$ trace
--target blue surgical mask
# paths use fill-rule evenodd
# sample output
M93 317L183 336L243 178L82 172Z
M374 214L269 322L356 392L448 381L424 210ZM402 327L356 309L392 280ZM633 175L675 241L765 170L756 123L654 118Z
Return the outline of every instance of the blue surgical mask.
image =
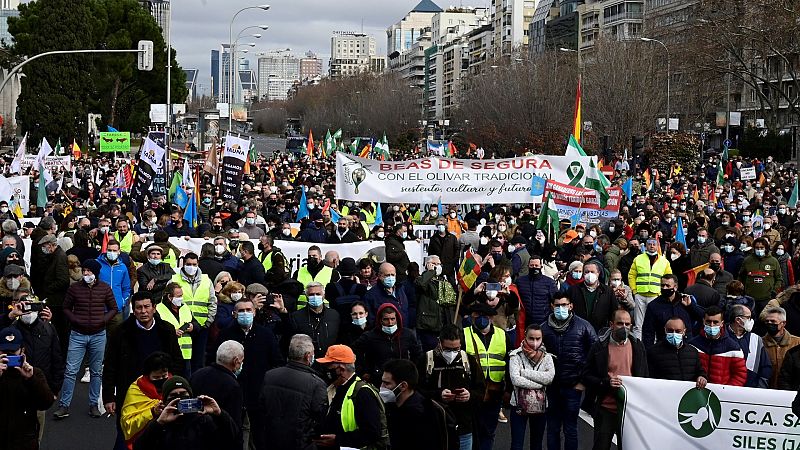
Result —
M490 319L486 316L479 316L478 318L474 319L474 325L475 325L477 329L482 330L488 327L490 323Z
M666 333L666 339L668 343L676 347L680 346L683 340L683 334L679 333Z
M243 369L243 361L238 368L233 372L236 377L238 378L240 375Z
M398 326L397 325L393 325L391 326L382 326L382 331L387 334L390 335L394 334L397 330Z
M252 326L254 317L254 313L250 312L238 312L237 315L237 321L239 325L244 327L248 327Z
M322 305L323 303L323 296L321 295L311 295L309 296L308 297L308 305L314 308L316 308Z
M763 257L766 255L766 251L763 249L756 249L755 252L754 252L757 257Z
M106 258L110 261L115 261L118 259L119 253L117 252L108 251L106 254Z
M387 276L383 279L383 283L385 287L390 288L394 287L396 281L396 277L394 276Z
M161 260L155 259L148 259L148 262L152 265L157 265L161 263Z
M715 337L716 336L720 333L721 327L719 326L714 326L704 325L704 330L707 336L711 337Z
M360 317L362 318L357 318L352 320L352 323L357 326L362 327L367 323L367 318L365 317Z
M703 236L699 236L697 239L697 242L700 244L705 244L707 239L707 238Z
M554 308L554 314L557 320L566 320L569 316L569 310L568 306L558 306Z

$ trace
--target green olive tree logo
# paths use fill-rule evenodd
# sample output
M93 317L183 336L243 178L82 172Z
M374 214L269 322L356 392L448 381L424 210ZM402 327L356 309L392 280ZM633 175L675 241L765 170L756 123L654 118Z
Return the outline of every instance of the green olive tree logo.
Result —
M711 391L707 389L698 389L692 388L684 394L680 401L678 408L678 420L679 424L685 433L694 438L703 438L708 436L717 428L721 415L721 404L717 396Z

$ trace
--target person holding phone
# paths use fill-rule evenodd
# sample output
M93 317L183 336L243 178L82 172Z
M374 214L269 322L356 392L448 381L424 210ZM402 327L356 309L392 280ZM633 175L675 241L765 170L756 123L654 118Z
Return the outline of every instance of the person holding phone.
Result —
M193 316L191 309L183 300L183 290L179 284L172 282L165 287L165 296L162 302L156 306L156 311L160 318L173 326L175 331L184 361L186 375L190 377L191 371L192 347L192 341L191 334L199 325Z

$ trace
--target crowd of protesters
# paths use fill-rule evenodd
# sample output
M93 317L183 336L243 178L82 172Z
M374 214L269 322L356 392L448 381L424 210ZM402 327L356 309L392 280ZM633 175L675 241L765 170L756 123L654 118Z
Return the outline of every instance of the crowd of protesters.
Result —
M644 186L641 161L619 162L614 183L634 177L634 192L614 218L596 223L561 223L558 237L536 228L537 206L528 204L482 205L388 204L361 203L335 199L335 161L278 154L256 160L244 178L240 201L225 201L207 173L199 187L198 226L193 227L168 193L152 195L141 209L118 184L119 162L98 158L78 161L46 187L47 204L19 218L10 199L1 199L2 245L0 252L0 396L9 448L37 448L48 420L67 420L71 413L115 416L118 448L152 449L171 448L428 448L493 449L497 424L510 422L513 449L529 448L578 448L579 409L594 416L594 448L608 449L621 430L615 394L627 376L689 381L701 388L708 383L797 391L800 384L800 295L794 273L800 262L800 212L796 208L796 171L792 165L739 158L727 162L724 184L717 184L718 157L710 157L693 172L674 167ZM345 245L365 241L384 242L385 252L355 259L320 249L319 244ZM466 249L471 248L482 271L471 288L461 293L455 277ZM419 225L435 225L422 266L406 253L404 242L422 240ZM289 241L308 242L307 254L296 271L280 248ZM76 382L89 382L89 398L72 402ZM186 251L180 239L204 238L201 252ZM756 167L755 180L741 180L742 167ZM32 172L30 198L38 198L36 172ZM42 413L56 403L51 419Z

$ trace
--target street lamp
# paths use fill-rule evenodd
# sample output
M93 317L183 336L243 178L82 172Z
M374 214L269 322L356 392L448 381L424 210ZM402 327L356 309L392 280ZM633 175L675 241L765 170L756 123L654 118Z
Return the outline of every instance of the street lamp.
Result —
M229 25L229 77L228 101L229 109L228 113L229 117L228 131L232 131L232 117L230 112L233 95L233 62L234 56L233 51L234 47L232 30L233 24L236 18L240 13L248 10L257 9L268 11L271 5L263 4L256 6L251 6L242 8L235 13L232 18ZM261 28L265 30L267 28Z
M660 44L664 49L666 53L667 61L667 104L666 127L666 132L669 133L670 107L670 59L668 47L660 40L650 38L640 37L640 40L644 42L652 42Z

